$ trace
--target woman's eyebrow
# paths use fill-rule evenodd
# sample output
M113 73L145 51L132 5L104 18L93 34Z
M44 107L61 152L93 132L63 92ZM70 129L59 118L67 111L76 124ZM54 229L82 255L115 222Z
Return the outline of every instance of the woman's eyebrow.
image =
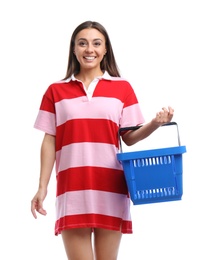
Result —
M78 41L81 40L87 40L84 38L79 38Z
M98 41L96 40L104 41L100 38L96 38L94 39L92 40L94 41ZM79 38L78 41L82 40L87 41L87 39L85 38Z

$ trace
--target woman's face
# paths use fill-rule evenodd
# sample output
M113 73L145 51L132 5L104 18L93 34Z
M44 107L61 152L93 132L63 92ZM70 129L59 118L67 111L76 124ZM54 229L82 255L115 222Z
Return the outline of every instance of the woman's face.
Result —
M75 42L74 53L77 59L80 64L80 69L100 69L100 64L106 52L106 46L105 39L104 35L97 30L98 29L90 28L89 28L81 30L75 37Z

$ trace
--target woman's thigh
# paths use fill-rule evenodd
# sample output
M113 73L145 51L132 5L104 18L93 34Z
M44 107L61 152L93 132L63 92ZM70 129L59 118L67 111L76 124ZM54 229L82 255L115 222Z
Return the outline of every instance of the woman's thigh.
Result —
M115 231L103 229L94 229L94 247L96 260L116 260L117 258L121 240L122 236L122 233L119 231Z
M91 239L92 229L88 228L77 228L75 229L70 229L62 231L62 237L65 249L68 259L69 260L84 260L82 259L89 260L93 260L94 258L93 256L92 243Z

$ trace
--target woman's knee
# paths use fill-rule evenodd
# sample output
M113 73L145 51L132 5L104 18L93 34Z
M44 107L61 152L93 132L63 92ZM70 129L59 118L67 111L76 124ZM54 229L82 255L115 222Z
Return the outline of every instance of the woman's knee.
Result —
M88 228L82 228L80 229L70 229L62 231L62 237L65 249L67 255L69 260L73 260L75 259L82 260L84 259L89 260L93 260L93 254L91 236L92 231Z
M122 236L122 234L120 231L116 231L103 229L95 229L94 232L94 244L96 260L107 260L105 259L112 260L116 260L117 258L121 240Z

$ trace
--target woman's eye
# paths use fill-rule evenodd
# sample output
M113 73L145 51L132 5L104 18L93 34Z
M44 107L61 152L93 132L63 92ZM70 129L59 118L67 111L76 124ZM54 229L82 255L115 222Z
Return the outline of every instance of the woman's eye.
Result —
M78 41L78 46L85 47L89 44L88 43L84 41L80 41L79 43ZM101 43L100 41L95 41L97 42L93 42L93 46L98 47L102 44Z
M79 46L86 46L88 44L85 42L79 42Z
M101 42L96 42L95 41L94 46L100 46L101 44Z

